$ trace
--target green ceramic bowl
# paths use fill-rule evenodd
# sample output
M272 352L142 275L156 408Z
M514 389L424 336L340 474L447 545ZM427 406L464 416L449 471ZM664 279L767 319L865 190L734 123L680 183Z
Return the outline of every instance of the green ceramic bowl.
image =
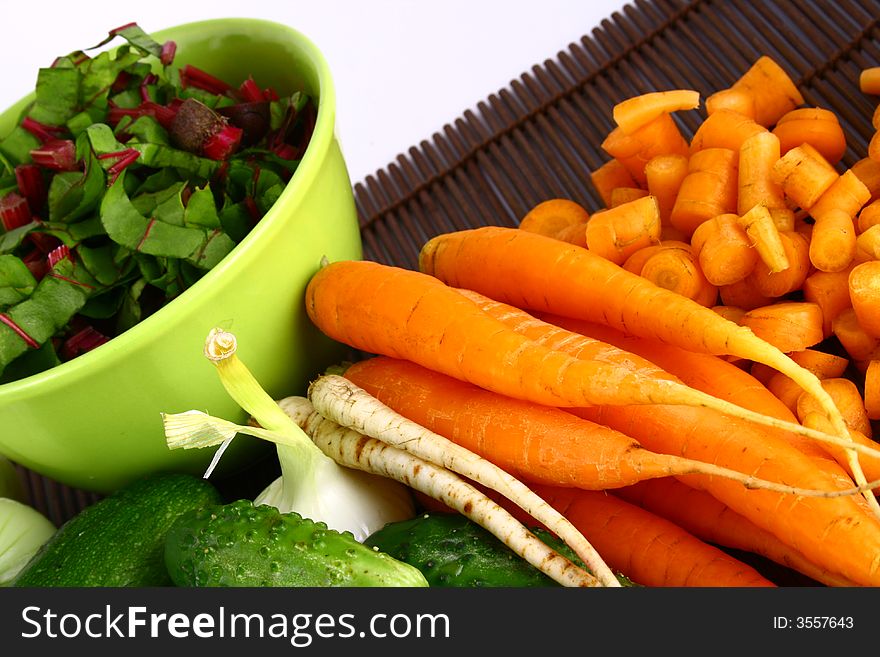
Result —
M40 374L0 386L0 453L36 472L70 486L106 493L145 473L168 469L200 471L210 459L213 450L167 450L160 414L196 409L235 421L246 421L245 415L223 390L213 365L202 355L203 344L210 330L217 325L233 332L239 340L239 355L270 395L302 394L309 379L344 355L343 347L322 336L309 322L303 303L305 286L325 255L330 260L361 259L361 244L351 183L335 134L335 92L327 63L315 45L298 32L281 24L251 19L221 19L182 25L155 34L158 41L173 39L178 45L175 65L192 64L230 81L243 80L250 74L263 86L270 85L281 91L303 89L318 99L317 124L304 158L281 196L260 222L224 260L178 298L136 326L89 353ZM256 440L239 437L223 458L227 471L243 465L259 451ZM29 99L24 99L0 116L0 136L8 133Z

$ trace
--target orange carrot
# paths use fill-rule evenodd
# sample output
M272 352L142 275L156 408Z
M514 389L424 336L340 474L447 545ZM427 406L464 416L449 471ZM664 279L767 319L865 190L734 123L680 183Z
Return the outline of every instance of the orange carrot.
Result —
M872 360L880 347L880 339L866 332L859 322L855 311L852 307L848 307L837 314L832 323L832 331L850 357L856 362Z
M566 517L601 553L613 570L621 572L638 584L651 587L770 587L775 586L751 567L720 550L698 539L673 523L615 496L603 492L538 485L534 488L550 504ZM534 521L518 508L514 508L503 500L497 502L523 523L533 525Z
M707 280L715 286L727 285L744 279L753 269L759 256L757 251L753 247L745 230L740 224L737 215L730 213L716 216L705 221L697 227L690 239L693 251Z
M865 585L876 585L880 568L879 549L875 538L855 538L850 532L851 527L871 534L880 533L877 520L868 515L864 507L848 497L849 508L832 509L825 502L808 509L801 503L785 504L776 496L765 495L763 491L747 491L745 500L723 482L689 477L682 480L704 488L715 497L804 554L809 559L822 567ZM755 470L770 478L765 468L777 467L784 451L795 462L803 459L803 467L813 477L832 479L808 457L786 443L779 443L765 434L754 435L741 423L720 421L720 416L692 407L657 406L653 407L614 407L605 406L573 410L579 415L626 433L653 451L682 454L697 460L711 459L718 463L738 462L738 467L745 467L744 459L756 457L756 450L783 450L772 457L754 461ZM702 438L708 433L713 434L713 441L719 437L728 444L728 449L703 451ZM785 469L787 481L800 481L791 463ZM745 445L748 436L755 439L754 447Z
M610 207L613 208L644 197L648 196L649 192L647 190L637 187L617 187L612 190Z
M772 174L773 167L781 155L779 139L772 133L764 131L751 136L742 143L739 152L737 213L742 216L758 204L766 207L772 215L791 214L793 219L793 212L788 208L781 186L774 182Z
M782 458L782 453L791 448L794 460L807 459L811 465L803 465L814 476L829 479L829 485L845 487L849 479L825 457L821 464L814 456L802 452L785 435L762 430L754 432L752 427L743 424L742 430L726 424L723 417L703 408L664 406L651 407L629 406L575 409L571 412L617 429L645 444L652 443L655 450L677 455L691 450L699 451L707 459L716 460L720 455L706 445L720 435L732 461L755 459L755 468L771 467L771 461ZM523 312L511 307L505 310L502 304L484 306L495 317L509 316L505 323L522 334L563 350L579 358L594 356L590 343L581 336L557 327L553 331L539 321L523 319ZM778 526L776 532L769 527L777 518L763 518L751 503L731 498L724 500L764 528L774 532L783 542L791 543L792 534ZM766 460L757 454L771 446L782 451ZM683 374L700 369L682 358L680 370ZM667 346L666 362L679 362L674 350ZM721 493L712 482L699 484L717 496ZM564 318L565 324L583 327L585 323ZM872 520L867 523L871 531L880 531L880 526ZM834 561L834 555L826 554L824 561L829 564ZM810 550L822 551L820 539ZM772 501L767 511L771 516L780 509L771 510ZM663 351L662 347L658 354L651 354L655 362ZM633 338L625 338L627 347L633 343ZM851 513L868 512L860 505L856 505L860 510ZM880 563L872 563L871 569L880 569ZM807 533L804 537L807 543L813 542ZM804 511L786 506L787 511ZM697 485L691 476L687 482ZM831 570L838 571L838 567L828 565ZM787 477L794 471L786 468ZM639 339L636 344L648 344Z
M767 364L787 375L820 400L837 433L846 440L849 432L838 411L816 377L796 364L783 353L758 338L748 329L727 321L710 309L691 300L658 287L587 250L521 231L499 227L486 227L438 235L428 241L420 251L419 264L422 271L452 286L475 290L492 298L523 308L604 323L632 334L653 337L691 350L735 356ZM859 485L866 484L853 451L851 455L853 475ZM540 263L537 275L527 262ZM869 503L877 504L873 495L868 493Z
M711 114L700 124L691 141L690 148L691 154L709 148L724 148L738 152L744 141L757 133L766 132L766 128L760 125L752 118L727 109L719 109Z
M860 233L864 232L875 225L880 224L880 198L874 201L862 208L858 215L857 222L857 231Z
M827 570L818 567L788 545L705 492L688 486L672 478L645 481L613 491L614 495L669 520L700 539L715 545L758 554L828 586L846 587L855 586L853 582Z
M827 421L824 415L820 413L809 411L804 416L802 421L804 425L821 431L827 428ZM860 455L860 461L867 476L875 477L880 476L880 458L864 455ZM853 441L860 445L871 448L876 448L879 444L863 433L853 428L850 433ZM831 445L823 445L822 447L834 458L841 464L846 464L846 454Z
M864 401L858 388L852 380L842 377L826 378L822 382L823 386L835 402L849 428L870 437L872 433L871 425L865 409ZM807 394L802 394L797 403L797 415L802 422L809 413L820 412L814 398Z
M712 307L714 311L724 318L738 324L740 320L747 311L742 308L731 306L721 305L717 305Z
M739 323L751 329L756 335L785 352L799 351L815 345L823 340L822 313L818 305L807 302L789 301L791 302L780 302L748 311L744 314Z
M717 288L707 280L701 269L690 247L662 246L646 258L639 273L643 277L660 287L664 288L691 299L704 306L711 306L715 304L718 294Z
M513 313L511 309L495 302L495 304L481 304L484 310L526 336L556 348L577 343L571 332L606 343L647 360L671 374L689 386L748 409L787 421L796 421L796 417L772 395L752 376L722 358L708 354L694 352L650 338L631 336L602 324L545 314L538 318L566 331L555 335L539 325ZM578 357L583 356L582 352L578 351Z
M354 364L347 369L345 377L400 415L493 463L505 471L526 482L595 490L615 488L646 479L676 475L701 474L733 479L750 488L773 489L784 494L786 488L711 464L687 460L670 454L651 453L628 436L558 409L500 395L404 360L375 357Z
M802 350L790 352L788 355L798 364L812 372L820 379L824 379L841 377L845 371L848 365L848 360L844 357L822 351L815 349L808 348Z
M646 93L627 99L616 104L612 110L613 119L625 134L632 134L648 123L656 119L663 114L683 110L696 109L699 105L700 95L698 91L682 89Z
M774 372L767 381L766 385L768 390L790 409L792 413L796 414L797 410L797 403L804 391L792 380L788 377L778 372Z
M804 103L804 98L790 77L781 66L770 57L765 55L758 58L748 70L733 84L731 88L748 91L752 95L755 107L755 121L763 126L772 126L786 113Z
M558 327L605 342L647 359L677 377L687 385L745 408L787 421L796 421L795 404L802 390L787 377L766 366L767 378L776 377L775 394L765 387L767 381L758 379L734 365L715 356L694 353L654 340L629 336L603 325L544 314L543 319ZM576 338L564 333L541 335L541 329L529 322L512 319L513 313L502 313L491 306L483 305L484 309L518 331L549 346L560 348L564 346L575 356L574 347L578 343ZM840 481L848 481L848 475L829 458L827 447L790 432L779 432L780 437L814 460L815 464Z
M870 261L880 260L880 226L871 226L857 236L855 253L853 257L853 263L857 264Z
M661 226L669 226L669 218L681 185L688 172L688 158L682 155L671 154L673 155L658 155L650 159L645 166L646 181L648 192L656 198L661 219Z
M850 169L842 173L808 210L813 219L819 220L825 212L835 208L845 212L849 217L855 217L871 197L871 192L867 185Z
M663 241L661 243L641 248L630 255L621 266L627 271L635 274L640 275L645 262L654 254L663 248ZM685 247L688 246L686 242L679 243Z
M809 243L809 257L812 264L819 270L829 272L843 271L852 263L856 255L857 245L856 228L852 217L845 211L838 209L830 209L825 212L815 221Z
M727 306L733 306L748 310L767 305L775 301L773 297L767 296L756 289L747 276L746 278L736 282L719 286L719 295L723 304Z
M665 113L628 135L619 128L613 129L601 144L602 150L622 163L639 187L646 185L645 166L650 159L657 155L666 154L688 155L688 144L671 114Z
M868 157L875 161L880 162L880 128L873 136L870 141L868 147Z
M848 282L852 306L859 324L865 332L874 337L880 338L880 261L872 260L855 266L850 272Z
M864 400L866 412L870 420L876 420L880 419L880 360L871 360L868 364L866 368L864 383Z
M782 154L804 143L808 143L821 153L829 163L835 164L841 160L846 150L846 139L836 115L829 110L821 108L799 108L788 112L779 119L772 131L779 139Z
M862 70L859 77L859 87L862 92L867 94L880 95L880 67L869 67Z
M660 218L656 199L652 196L645 196L612 208L594 213L587 222L585 235L587 248L600 256L621 265L633 253L642 248L660 242Z
M801 233L784 231L778 233L789 267L775 272L760 258L745 281L754 287L757 293L767 297L778 298L796 290L800 289L811 270L811 264L809 258L809 242Z
M603 164L595 170L591 172L591 182L599 194L605 206L610 207L612 190L618 187L629 187L637 185L635 179L624 164L616 159L611 159Z
M775 586L751 567L718 549L701 541L674 524L611 495L598 492L536 486L542 496L565 516L586 536L590 536L611 567L629 576L634 582L656 587L770 587Z
M840 272L828 272L816 271L807 276L801 287L805 301L815 303L821 308L823 316L823 333L825 338L832 336L832 322L842 311L851 306L848 283L849 270L844 270Z
M790 263L779 231L767 207L760 205L756 205L743 215L738 217L738 222L745 232L751 244L755 249L760 259L764 264L769 272L774 273L789 269Z
M779 159L774 166L772 172L773 181L781 187L786 196L800 207L808 210L837 179L838 174L834 167L813 147L805 143L790 150Z
M627 336L607 326L546 314L543 321L511 306L490 300L470 291L462 292L476 301L484 311L519 333L546 346L563 350L576 357L585 359L596 358L612 361L619 360L621 355L609 350L608 344L623 350L630 361L637 355L664 369L655 373L660 376L674 375L689 386L753 411L788 421L795 421L794 406L801 389L796 386L791 390L790 409L752 377L735 366L715 356L694 353L650 339ZM849 486L849 476L829 455L825 447L790 431L782 431L775 434L812 460L815 466L843 486ZM788 379L779 373L779 378Z
M749 418L753 422L803 433L803 428L735 406L677 382L645 360L633 368L633 357L602 343L594 345L603 357L580 359L530 340L487 314L463 291L456 290L425 274L367 261L343 261L323 266L311 279L306 291L306 308L313 323L329 337L365 352L409 360L433 370L508 396L548 405L568 407L597 404L643 403L696 404ZM577 248L555 240L512 228L510 233L538 238L568 248ZM368 304L362 300L376 298L379 289L387 294L386 303ZM486 345L482 349L466 347L474 342ZM840 440L819 434L810 436L820 439ZM678 300L679 294L666 293ZM710 309L704 311L718 318Z
M586 249L586 224L572 224L554 235L555 239L582 247Z
M870 190L851 170L847 170L835 180L832 184L808 210L815 221L810 241L810 258L815 267L824 271L840 271L846 268L853 260L856 250L856 230L854 219L862 207L870 198Z
M707 115L710 115L720 110L727 110L732 111L752 119L756 117L755 110L755 101L753 95L746 90L729 88L720 90L712 94L707 98L705 103Z
M707 148L692 155L689 160L688 173L682 182L670 215L670 224L690 236L698 225L711 217L735 211L737 194L737 152L730 149L722 148Z
M579 226L585 229L586 223L590 215L581 205L573 201L566 199L557 198L544 201L532 208L521 220L519 225L520 229L538 233L551 237L557 237L559 233L573 226Z
M859 160L852 165L850 169L868 188L871 194L871 201L878 199L880 196L880 162L871 159L866 157Z

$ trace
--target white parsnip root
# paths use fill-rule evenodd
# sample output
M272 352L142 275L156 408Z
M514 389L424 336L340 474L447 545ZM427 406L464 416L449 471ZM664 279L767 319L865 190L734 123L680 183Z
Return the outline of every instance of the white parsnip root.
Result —
M612 573L613 583L606 583L578 566L548 546L499 505L454 473L402 450L348 428L343 427L317 412L307 398L300 397L287 397L278 404L312 439L323 452L341 464L394 479L439 501L454 509L488 530L518 555L562 585L572 587L621 586Z
M520 481L493 463L412 421L399 414L344 377L324 374L310 385L308 393L309 399L318 413L338 424L403 450L424 460L462 475L500 493L561 538L578 555L604 586L619 586L619 582L598 553L582 534L560 513Z

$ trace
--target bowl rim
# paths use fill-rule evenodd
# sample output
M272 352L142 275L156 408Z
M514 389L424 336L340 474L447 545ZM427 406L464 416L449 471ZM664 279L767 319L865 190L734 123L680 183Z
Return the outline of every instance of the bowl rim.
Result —
M256 257L257 245L279 230L284 218L282 208L297 202L314 181L335 136L336 93L328 62L316 45L304 34L285 24L265 19L238 17L227 17L184 23L149 32L155 39L166 39L178 34L218 30L229 34L247 32L248 28L282 34L294 42L312 68L317 81L317 109L314 129L301 161L279 197L261 219L225 257L191 286L151 315L102 345L73 359L27 377L0 384L0 400L14 401L24 397L36 386L46 391L61 386L81 375L84 368L95 368L125 357L125 353L172 315L184 312L185 304L241 262ZM7 112L24 108L33 96L33 92L3 110Z

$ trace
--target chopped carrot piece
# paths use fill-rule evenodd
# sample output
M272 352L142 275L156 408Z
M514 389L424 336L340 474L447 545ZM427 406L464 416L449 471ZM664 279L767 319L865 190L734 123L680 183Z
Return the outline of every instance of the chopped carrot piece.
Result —
M828 272L816 271L808 275L802 286L804 300L815 303L822 309L823 317L823 328L824 338L832 336L832 323L841 312L851 306L848 283L849 269L839 272Z
M775 298L762 294L749 280L749 276L744 279L730 284L719 286L719 293L721 300L724 305L739 307L748 310L767 305L774 302Z
M788 354L790 358L806 369L812 372L821 379L842 377L849 363L848 359L841 356L810 348L794 351Z
M860 325L854 309L850 307L845 309L838 314L832 322L832 331L848 354L856 362L868 361L874 358L880 343L880 339L867 333Z
M790 150L781 157L773 167L773 180L782 187L784 193L801 208L808 210L837 179L838 174L834 167L813 147L805 143Z
M872 195L870 201L877 200L880 196L880 162L867 157L859 160L852 165L850 169L867 187Z
M860 233L864 232L875 225L880 224L880 199L877 199L864 207L859 213L857 219L857 231Z
M856 237L856 248L853 260L855 263L868 262L866 261L880 260L880 226L876 225L868 228Z
M764 261L759 259L751 273L745 280L756 288L760 294L771 297L781 297L800 288L811 270L811 264L809 258L809 244L807 238L796 232L779 232L779 237L783 247L786 259L790 265L786 268L778 271L773 271Z
M766 128L749 117L727 109L720 109L710 115L700 124L691 141L690 147L691 153L710 148L725 148L738 151L745 140L757 133L768 132Z
M640 275L661 287L672 291L694 300L703 305L709 307L714 305L718 296L717 288L708 281L699 266L690 248L684 248L666 245L661 247L647 258L641 269Z
M651 121L665 113L671 113L676 111L696 109L699 105L700 96L699 91L680 89L674 90L651 92L639 95L620 102L613 107L612 114L616 123L625 134L631 134Z
M782 154L804 143L808 143L818 150L829 163L835 164L841 160L846 150L846 137L836 115L829 110L820 108L799 108L788 112L779 120L771 132L779 138Z
M880 261L874 260L857 265L850 272L848 281L851 301L859 324L865 332L874 337L880 338Z
M811 263L819 270L829 272L841 271L847 268L852 262L856 253L856 229L852 218L845 211L834 208L821 215L821 220L816 220L813 228L809 246L809 255Z
M803 391L794 381L787 376L779 372L774 372L765 384L768 390L773 394L789 408L791 412L796 414L797 402Z
M717 286L730 284L744 279L753 269L759 257L758 252L753 246L744 228L740 225L738 216L731 213L719 215L705 221L696 228L691 239L691 245L703 272L709 282Z
M656 199L652 196L646 196L612 208L593 213L586 225L586 243L589 250L617 264L621 264L631 255L643 247L658 243L660 239L660 219Z
M555 239L586 248L586 223L581 224L573 224L564 228L555 235Z
M521 220L519 225L520 229L552 237L556 237L562 230L574 225L585 227L590 215L581 205L571 200L558 198L544 201L533 207Z
M849 428L870 437L872 433L871 425L865 409L864 401L858 388L851 379L840 377L834 377L821 380L823 387L831 396ZM798 401L797 408L797 414L801 422L809 412L822 412L814 398L808 394L802 394Z
M752 94L755 106L755 121L763 126L772 126L786 113L803 104L804 99L794 82L788 74L775 60L766 55L758 58L748 70L733 84L731 88L746 90Z
M707 115L710 115L720 110L725 110L732 111L752 119L755 119L755 101L753 95L747 90L741 88L739 89L730 88L723 89L710 95L706 100L705 104Z
M735 323L739 324L746 312L744 309L732 306L720 305L712 307L714 311L723 317ZM767 368L772 370L772 368Z
M687 235L691 235L698 225L709 218L722 214L735 212L737 193L737 152L727 148L709 148L695 153L690 157L687 175L682 182L670 216L670 224Z
M779 232L768 209L762 205L756 205L745 214L737 218L738 222L746 234L750 242L755 248L761 260L771 273L779 272L788 269L790 264Z
M880 162L880 130L878 130L871 139L869 143L868 150L868 155L870 159Z
M822 323L823 319L821 310L818 305L807 302L780 302L751 310L745 313L738 323L749 328L757 335L784 352L799 351L818 344L823 338Z
M637 183L632 175L622 162L615 159L611 159L603 164L597 169L591 172L591 182L599 194L605 206L610 208L611 202L611 193L614 188L621 187L635 186Z
M636 187L617 187L612 190L611 195L611 202L609 207L616 207L637 199L650 195L648 191L644 189Z
M646 182L649 193L656 197L661 218L661 226L669 226L669 218L681 185L688 172L688 158L682 155L672 154L655 156L645 165Z
M823 214L829 210L836 209L845 212L850 218L854 218L866 203L870 200L871 194L870 190L860 178L851 170L847 170L836 179L831 185L816 201L808 210L811 216L817 221L821 220Z
M645 167L648 161L657 155L672 154L688 155L689 149L688 144L677 124L670 114L665 113L628 135L619 128L614 128L601 144L602 149L625 166L638 186L644 186L646 182Z
M875 95L880 95L880 66L876 67L870 67L862 70L859 77L859 88L863 93Z
M781 155L779 139L773 133L765 131L751 136L743 142L739 150L738 173L738 188L737 211L742 216L757 205L762 205L772 210L781 210L791 214L793 221L793 214L787 206L781 186L772 179L773 167Z
M864 400L866 412L870 420L880 420L880 360L871 360L868 364L865 372L864 389Z

